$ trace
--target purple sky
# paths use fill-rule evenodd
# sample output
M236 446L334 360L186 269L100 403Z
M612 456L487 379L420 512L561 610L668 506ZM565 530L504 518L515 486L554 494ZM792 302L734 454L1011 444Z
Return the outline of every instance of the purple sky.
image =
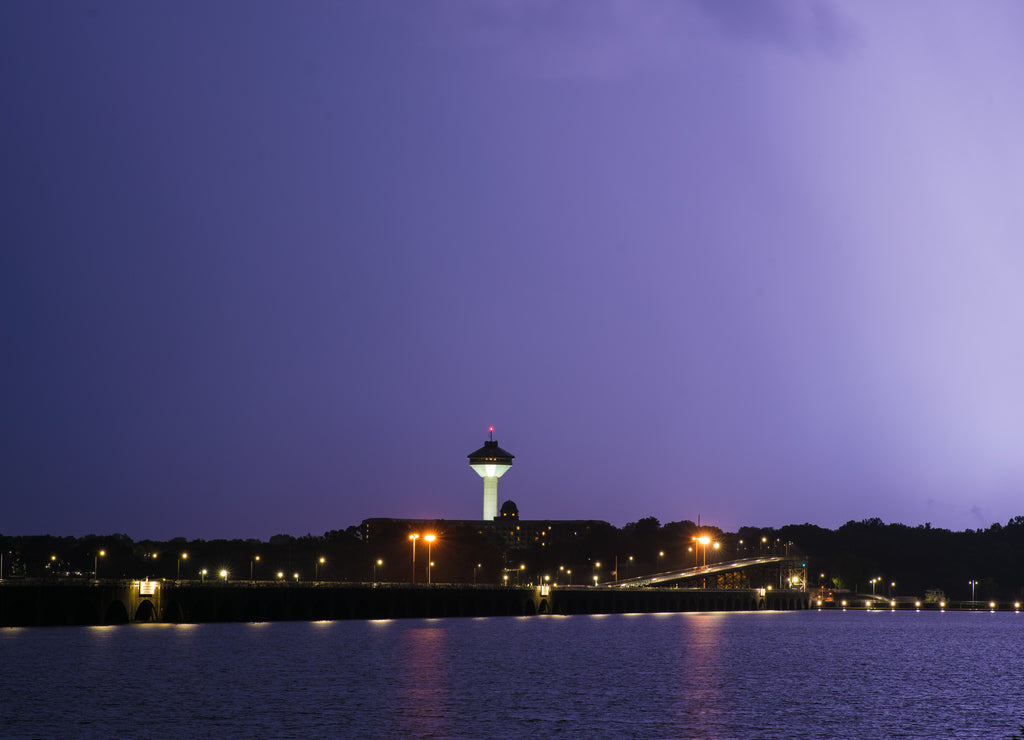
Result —
M372 516L479 518L483 486L466 461L494 424L496 440L518 457L498 488L527 518L698 519L727 529L809 522L829 527L865 517L963 530L1024 513L1024 4L1014 1L909 3L790 0L409 2L3 3L0 7L0 307L0 533L126 533L133 537L260 537L340 529Z

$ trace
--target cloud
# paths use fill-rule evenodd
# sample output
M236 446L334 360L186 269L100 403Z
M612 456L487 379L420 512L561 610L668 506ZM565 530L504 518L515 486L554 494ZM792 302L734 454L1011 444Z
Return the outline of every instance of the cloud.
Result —
M715 44L740 42L757 48L833 56L845 54L860 45L857 25L833 2L825 0L697 0L696 4L647 0L496 0L487 3L465 2L428 3L406 18L428 33L432 43L455 49L472 48L516 73L535 77L612 79L623 77L642 69L686 64L700 48Z
M697 5L705 16L712 20L726 36L741 42L767 46L791 52L819 52L827 54L845 54L859 45L860 37L856 24L835 3L824 0L758 0L754 3L747 0L697 0Z
M419 15L418 20L430 24L433 41L457 48L466 46L485 51L490 58L503 62L516 72L532 76L563 78L618 78L638 68L662 63L678 56L685 42L701 32L699 16L689 6L663 2L628 2L620 0L497 0L489 3L442 3Z

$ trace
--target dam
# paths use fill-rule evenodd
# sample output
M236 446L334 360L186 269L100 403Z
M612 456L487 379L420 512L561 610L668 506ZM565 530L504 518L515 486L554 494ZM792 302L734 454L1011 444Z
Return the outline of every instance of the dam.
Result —
M310 620L431 618L716 611L798 610L811 608L809 593L801 590L682 588L678 587L526 586L309 582L305 583L94 580L6 580L0 583L0 626L97 625L155 622L246 622Z

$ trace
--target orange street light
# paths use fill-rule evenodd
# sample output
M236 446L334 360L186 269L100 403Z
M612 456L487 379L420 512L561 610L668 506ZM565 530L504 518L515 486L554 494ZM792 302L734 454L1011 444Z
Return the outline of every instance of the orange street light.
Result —
M180 580L180 575L181 561L188 558L187 552L180 553L177 563L177 573L176 580Z
M319 565L325 564L325 558L321 556L314 564L314 582L318 581L318 569Z
M409 535L409 538L412 542L412 583L415 584L415 564L416 542L420 536L417 532Z
M429 585L431 582L431 569L433 565L431 558L431 546L436 537L434 534L430 533L423 536L428 545L427 581Z

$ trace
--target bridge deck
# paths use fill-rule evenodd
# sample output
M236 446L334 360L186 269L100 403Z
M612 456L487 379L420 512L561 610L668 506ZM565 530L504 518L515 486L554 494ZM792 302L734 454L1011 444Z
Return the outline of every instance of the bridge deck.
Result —
M731 571L768 564L798 560L793 556L761 556L714 563L709 565L677 570L602 583L605 587L625 587L648 586L660 584L717 573Z

